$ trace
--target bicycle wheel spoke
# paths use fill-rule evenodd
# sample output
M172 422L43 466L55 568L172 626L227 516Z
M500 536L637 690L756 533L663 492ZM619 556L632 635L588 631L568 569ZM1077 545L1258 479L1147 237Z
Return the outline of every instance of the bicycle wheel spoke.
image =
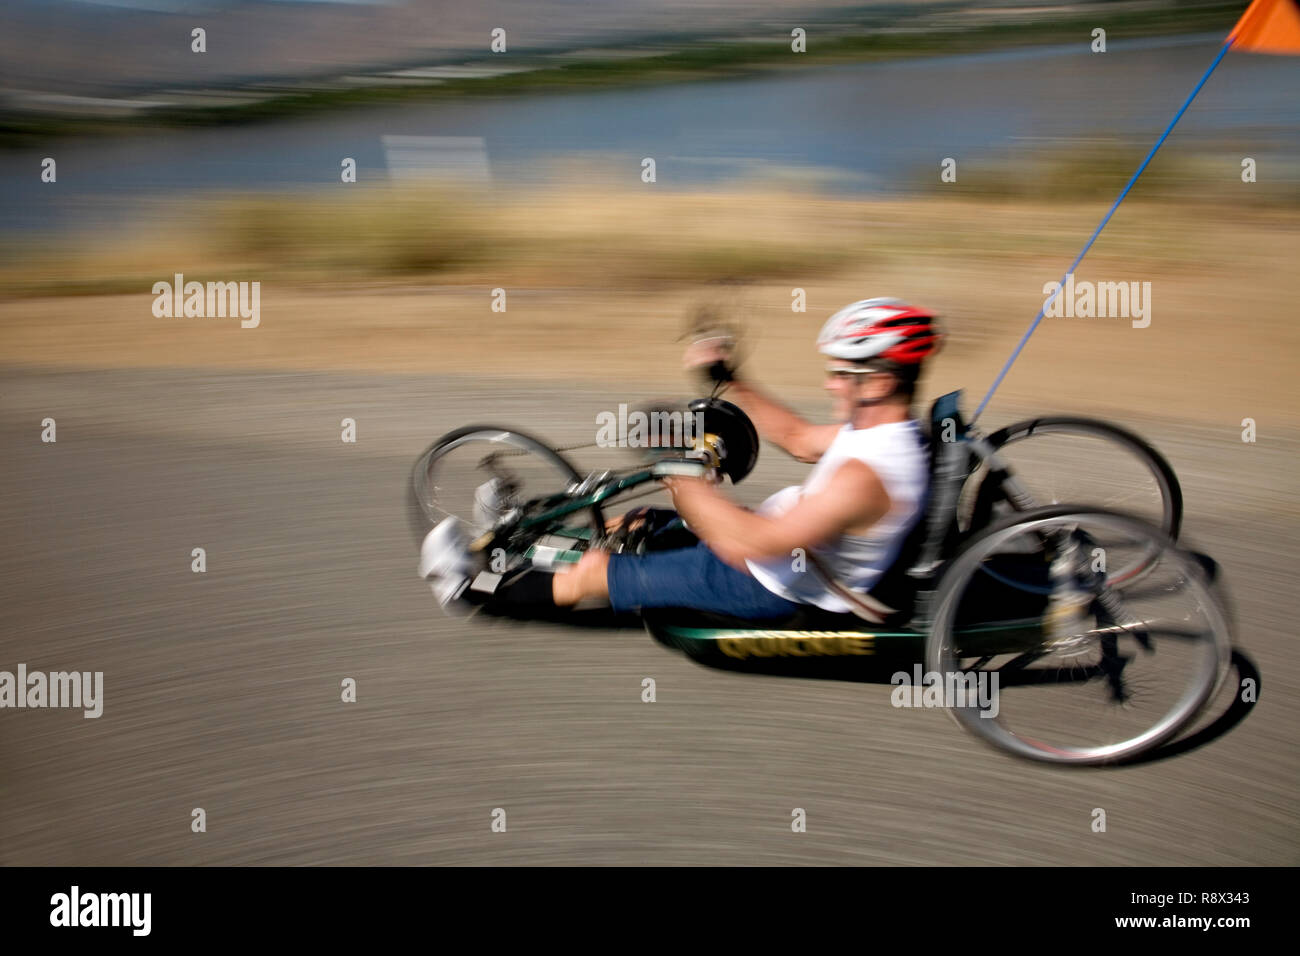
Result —
M1075 418L1042 418L1022 422L990 435L988 441L1002 467L1038 506L1057 503L1126 511L1176 536L1181 521L1182 501L1177 481L1164 458L1138 438L1107 423ZM958 509L960 527L969 533L980 529L971 526L1001 512L998 502L1007 500L986 460L975 469L963 488ZM1110 562L1110 576L1113 581L1132 580L1147 572L1154 554L1138 552Z
M1174 548L1156 529L1125 515L1063 506L1029 511L1016 523L996 527L972 543L948 568L935 599L936 615L927 644L927 667L942 674L958 670L995 679L996 706L952 710L960 723L983 738L1018 755L1055 762L1094 763L1126 758L1169 738L1193 718L1226 669L1230 645L1224 613L1190 557ZM1040 604L1039 636L1020 628L1023 640L1017 648L993 620L981 627L970 617L979 608L1004 609L1005 602L986 599L995 578L983 571L1002 554L1024 551L1021 540L1046 541L1052 567L1047 586L1028 598ZM1093 570L1092 546L1099 543L1116 552L1152 555L1138 587L1115 585L1105 572ZM960 637L953 627L959 617L965 622Z
M493 427L472 427L445 435L418 460L412 474L410 497L411 525L418 539L423 537L430 527L450 517L460 519L475 537L489 532L513 514L523 512L530 504L555 496L580 477L575 469L559 454L537 440L517 432ZM595 530L603 529L603 516L597 506L590 506L571 518L588 523Z

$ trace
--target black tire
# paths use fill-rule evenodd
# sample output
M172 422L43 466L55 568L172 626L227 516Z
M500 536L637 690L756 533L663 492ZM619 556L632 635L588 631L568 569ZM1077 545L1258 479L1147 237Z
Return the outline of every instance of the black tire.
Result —
M1222 684L1231 658L1230 623L1224 606L1195 556L1178 548L1162 530L1125 514L1059 505L1011 515L978 533L941 571L933 603L934 618L929 627L925 656L927 670L942 674L963 671L960 661L986 652L962 647L965 640L979 639L978 621L961 621L961 611L972 593L968 589L977 582L979 564L1017 533L1038 536L1051 526L1069 532L1081 525L1110 528L1133 540L1147 542L1160 553L1160 561L1179 575L1184 583L1180 589L1117 589L1123 600L1140 601L1152 596L1192 594L1195 607L1202 612L1207 633L1197 641L1195 670L1174 701L1138 732L1098 745L1043 741L1035 734L1025 735L1004 724L999 715L990 720L970 707L951 707L949 711L960 725L1001 750L1032 760L1069 765L1091 765L1124 762L1165 743L1189 725ZM1155 618L1152 625L1157 644L1177 630L1159 631L1160 619ZM1140 677L1145 694L1154 697L1152 677ZM1046 670L1048 676L1083 672L1072 665L1068 669ZM1050 643L1042 643L1032 654L1049 654ZM1078 728L1090 723L1091 713L1072 724ZM1045 687L1068 680L1038 681ZM980 659L984 662L1005 652Z
M543 459L555 468L558 492L562 483L581 481L582 476L568 460L539 439L512 429L490 425L470 425L450 432L442 436L420 455L413 466L408 484L407 501L408 519L417 547L441 516L430 507L427 485L430 468L446 452L464 443L466 439L477 438L484 441L497 441ZM597 533L603 533L605 523L602 510L597 504L586 510L592 527Z

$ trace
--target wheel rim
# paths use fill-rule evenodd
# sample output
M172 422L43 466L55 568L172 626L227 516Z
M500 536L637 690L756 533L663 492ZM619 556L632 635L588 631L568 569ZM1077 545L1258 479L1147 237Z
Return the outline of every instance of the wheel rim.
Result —
M419 458L412 471L410 499L417 537L448 516L455 516L466 524L473 535L488 531L495 519L522 502L563 491L566 486L581 479L579 473L567 460L533 437L507 429L479 425L446 435ZM584 522L598 530L603 527L603 516L597 505L574 515L575 522Z
M1161 455L1136 436L1107 423L1081 419L1057 418L1020 422L988 437L999 458L1039 507L1066 505L1129 514L1154 525L1175 539L1182 521L1181 490L1171 469ZM995 509L990 522L1014 511L998 489L988 482L988 463L981 463L964 484L957 508L964 530L970 530L971 521L991 506ZM1113 567L1109 578L1119 584L1145 574L1152 554L1136 554L1126 567ZM1014 586L1018 583L1003 576L1000 582Z
M1192 720L1214 692L1229 664L1230 642L1223 610L1196 562L1158 530L1128 517L1097 511L1040 509L983 534L952 562L940 582L926 658L930 673L984 679L987 691L997 675L996 716L981 716L993 707L949 706L959 724L1000 748L1030 759L1061 763L1094 764L1124 760L1166 741ZM1020 632L972 627L973 582L989 580L977 572L981 563L1004 559L1016 537L1080 533L1080 528L1108 550L1155 545L1158 559L1140 581L1114 587L1127 618L1120 627L1094 606L1086 611L1063 602L1044 616L1032 617ZM1057 589L1058 597L1070 597L1069 589Z

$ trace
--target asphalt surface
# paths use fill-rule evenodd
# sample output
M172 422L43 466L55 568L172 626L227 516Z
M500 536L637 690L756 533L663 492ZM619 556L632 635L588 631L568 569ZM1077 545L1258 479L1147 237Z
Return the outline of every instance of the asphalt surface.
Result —
M1263 419L1258 443L1242 444L1236 421L1198 427L1138 417L1128 421L1164 451L1180 473L1187 501L1186 537L1221 561L1236 610L1237 638L1262 673L1262 697L1245 721L1203 747L1167 760L1122 769L1066 770L1024 763L983 746L938 711L891 708L888 685L749 676L704 669L634 630L582 630L535 623L445 619L416 575L402 499L409 463L437 434L476 420L515 424L560 444L592 440L596 412L647 396L470 379L292 374L7 371L0 374L0 669L103 671L105 709L98 720L71 710L0 710L0 864L1296 864L1300 858L1295 796L1298 771L1295 629L1300 603L1294 583L1300 515L1293 476L1300 430ZM757 472L739 491L747 503L798 479L803 468L766 447ZM357 420L358 442L340 442L342 418ZM44 417L57 420L57 443L40 441ZM1018 416L996 405L984 423L991 427ZM190 571L194 547L206 548L207 572ZM791 832L793 809L806 810L807 833ZM357 702L340 701L343 679L356 680ZM643 678L656 680L657 701L641 702ZM193 809L206 811L206 832L191 832ZM1093 832L1094 808L1106 810L1107 832ZM506 811L506 832L492 832L493 809ZM605 452L576 456L595 467Z

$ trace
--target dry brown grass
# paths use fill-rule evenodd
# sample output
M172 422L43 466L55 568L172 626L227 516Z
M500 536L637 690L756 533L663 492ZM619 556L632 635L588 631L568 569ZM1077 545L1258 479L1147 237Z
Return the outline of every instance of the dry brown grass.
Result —
M761 379L798 391L816 389L820 363L809 344L825 314L852 299L888 293L927 304L943 315L952 335L929 380L929 390L986 387L1042 302L1042 284L1057 278L1104 211L1105 204L934 198L875 200L750 189L703 194L590 186L483 194L377 191L341 199L239 200L206 210L194 220L156 219L153 234L97 239L29 255L0 269L0 352L9 363L68 366L223 367L455 372L664 385L676 381L682 318L701 302L719 302L746 317L757 338L750 366ZM1007 398L1059 408L1133 409L1152 415L1210 419L1291 414L1293 368L1300 351L1291 278L1300 250L1300 229L1285 210L1140 202L1122 207L1076 278L1153 282L1152 326L1136 330L1124 319L1047 319L1005 387ZM179 271L188 278L262 281L261 328L243 331L235 319L154 319L150 285ZM807 314L789 309L794 286L807 290ZM507 289L508 311L491 312L491 289Z

